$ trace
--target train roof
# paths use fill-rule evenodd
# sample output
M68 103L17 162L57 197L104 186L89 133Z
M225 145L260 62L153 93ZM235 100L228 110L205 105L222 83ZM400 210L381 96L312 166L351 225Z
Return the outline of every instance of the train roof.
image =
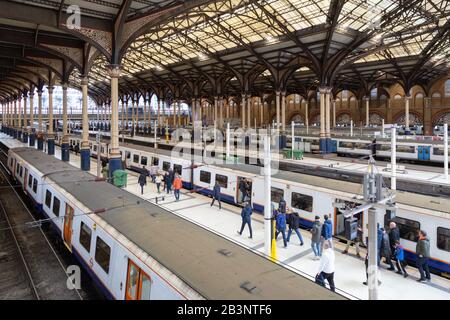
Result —
M304 174L295 172L277 170L279 171L271 176L274 178L312 186L326 188L332 190L354 194L362 195L363 192L361 184L328 178ZM401 191L395 191L396 195L395 203L437 211L445 213L450 213L450 199L436 197ZM263 167L244 164L214 164L214 166L247 173L254 175L261 175Z
M99 209L110 208L106 212L97 214L110 225L167 268L204 297L210 299L344 299L343 297L326 289L303 277L233 242L213 233L162 208L108 183L100 181L92 181L92 176L36 149L26 148L20 148L12 150L37 169L46 171L49 178L93 211ZM67 168L68 165L75 170L57 171L62 167ZM56 168L55 173L48 172L50 167Z

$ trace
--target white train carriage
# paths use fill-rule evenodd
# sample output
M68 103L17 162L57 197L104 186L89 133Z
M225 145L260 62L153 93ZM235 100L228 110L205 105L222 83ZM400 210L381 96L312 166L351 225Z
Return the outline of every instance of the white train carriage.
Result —
M224 239L159 207L144 201L133 195L102 181L96 181L95 177L53 157L31 148L17 148L9 150L8 165L14 178L23 183L24 189L28 189L28 181L33 181L30 195L41 208L42 212L61 234L61 238L67 248L79 261L108 299L231 299L267 299L271 297L305 299L335 299L339 296L288 270L234 243ZM258 291L246 290L242 283L258 283ZM263 284L258 281L262 276L266 277ZM221 251L234 253L231 257ZM184 256L194 263L186 263ZM200 242L202 250L197 250Z

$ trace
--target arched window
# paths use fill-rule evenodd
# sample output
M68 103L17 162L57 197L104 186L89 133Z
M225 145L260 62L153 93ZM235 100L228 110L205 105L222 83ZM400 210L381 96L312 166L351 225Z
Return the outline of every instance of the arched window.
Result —
M347 101L348 100L348 96L349 94L348 90L343 90L342 93L342 99L343 101Z
M445 83L445 96L450 96L450 79L448 79Z
M421 99L425 98L424 97L423 93L417 93L415 97L416 100Z
M387 96L383 94L380 96L380 100L387 100Z
M440 99L441 98L441 94L438 92L436 92L432 94L432 98L436 99Z
M394 96L394 100L401 100L402 98L403 97L399 94L397 94Z
M371 91L370 95L371 99L375 99L377 98L378 90L377 88L373 88Z

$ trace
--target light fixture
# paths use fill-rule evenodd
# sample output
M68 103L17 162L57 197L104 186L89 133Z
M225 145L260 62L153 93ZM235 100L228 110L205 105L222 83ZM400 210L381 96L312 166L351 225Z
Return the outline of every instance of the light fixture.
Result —
M205 54L201 52L198 54L198 58L200 61L204 61L208 59L208 56Z

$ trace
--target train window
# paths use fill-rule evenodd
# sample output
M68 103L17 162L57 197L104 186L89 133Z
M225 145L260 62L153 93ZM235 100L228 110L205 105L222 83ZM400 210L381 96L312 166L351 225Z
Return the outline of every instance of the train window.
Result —
M445 251L450 252L450 229L445 228L441 227L438 227L437 230L437 248Z
M20 166L20 171L19 176L22 177L23 177L23 168L24 167Z
M180 165L174 164L174 172L180 175L182 174L182 166Z
M354 146L355 149L360 149L369 150L370 148L370 144L364 143L355 143Z
M80 231L80 236L79 240L81 245L85 248L88 253L90 253L90 248L92 232L90 228L83 222L81 222Z
M29 174L28 181L28 187L31 188L32 186L32 182L33 178L31 174Z
M111 250L109 246L99 237L97 237L96 241L96 245L95 260L106 273L109 273L109 269L110 257Z
M18 175L19 174L20 166L21 165L17 165L16 168L16 175Z
M416 221L404 218L398 217L393 218L392 221L396 222L400 232L400 237L403 239L415 242L417 242L417 239L418 233L420 229L420 223Z
M95 144L93 147L93 151L96 152L97 152L97 147Z
M227 188L228 182L228 177L224 175L216 174L215 178L216 182L218 182L219 186L223 188Z
M162 169L165 171L168 171L170 168L171 167L170 162L164 161L163 160L163 165Z
M54 197L53 202L53 210L52 208L53 213L57 216L59 216L60 208L60 200L56 197Z
M146 166L148 161L148 158L144 156L142 156L141 159L141 165L142 165Z
M158 166L159 164L159 158L155 157L152 158L153 164L153 165Z
M33 182L33 192L36 193L37 191L37 179L34 179Z
M52 195L50 191L48 189L46 190L45 205L50 209Z
M101 147L101 151L100 151L103 155L105 152L105 151L104 147Z
M310 212L314 211L313 210L313 197L308 195L300 194L301 193L292 192L292 197L291 204L292 208L294 208Z
M353 149L353 144L352 142L348 142L340 141L339 143L339 147L342 148L346 148Z
M210 172L201 170L200 173L200 181L206 183L210 184L211 182L211 174Z
M444 154L444 150L443 148L439 148L435 147L434 149L433 147L433 155L443 156ZM448 152L450 156L450 149Z
M126 151L126 159L130 159L131 157L131 153L128 151Z
M281 199L282 198L284 198L284 190L283 190L279 188L272 187L271 190L271 196L272 202L274 202L278 203Z
M139 296L140 300L150 300L151 286L151 282L150 278L146 274L142 272L141 275L141 288Z
M391 151L391 145L389 144L382 144L380 145L381 144L377 145L377 149L381 151Z
M407 146L401 145L396 147L397 151L397 152L408 153L415 153L416 149L415 150L415 146Z
M139 155L134 154L133 157L133 162L135 163L139 163Z

